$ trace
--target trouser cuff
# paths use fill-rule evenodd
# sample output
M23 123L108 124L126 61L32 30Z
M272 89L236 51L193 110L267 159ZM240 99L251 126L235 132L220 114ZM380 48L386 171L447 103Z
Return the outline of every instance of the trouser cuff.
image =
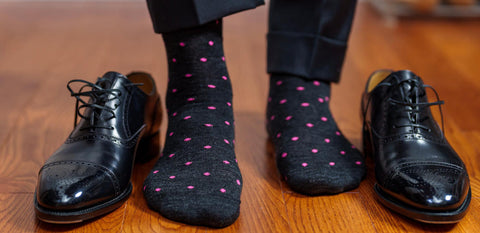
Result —
M284 32L270 32L267 36L268 43L267 54L267 73L285 73L293 75L301 76L308 79L315 79L333 82L338 82L339 80L347 46L345 42L335 40L317 35L309 34L292 33Z

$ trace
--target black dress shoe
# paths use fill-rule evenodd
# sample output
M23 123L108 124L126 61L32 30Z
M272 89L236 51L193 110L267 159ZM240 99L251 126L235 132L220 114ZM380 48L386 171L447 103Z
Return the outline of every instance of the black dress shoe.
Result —
M434 89L424 84L420 78L410 71L400 71L396 72L385 70L374 72L368 81L362 102L364 117L364 133L363 137L365 153L373 155L375 162L375 173L377 181L374 187L381 203L396 212L416 220L429 223L451 223L458 222L466 214L471 198L469 179L464 163L446 140L442 131L434 120L429 107L444 104L438 99L438 95ZM426 87L433 89L437 98L437 102L427 102Z
M68 88L73 96L77 99L76 106L75 127L65 142L46 162L39 172L34 203L37 216L42 221L54 223L72 223L79 222L105 214L121 206L129 196L132 190L130 179L132 173L134 161L147 161L159 154L159 128L162 114L160 98L156 90L154 81L148 73L132 73L126 77L118 73L108 72L94 84L83 80L73 80L68 83ZM77 92L72 91L72 86L76 83L82 85ZM77 117L81 118L77 124Z

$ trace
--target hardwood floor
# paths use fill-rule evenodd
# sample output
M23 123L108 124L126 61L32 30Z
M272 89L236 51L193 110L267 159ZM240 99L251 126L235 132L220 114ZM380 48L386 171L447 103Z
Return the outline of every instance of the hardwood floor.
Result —
M264 113L268 88L268 76L265 72L265 39L267 15L265 6L226 18L224 31L226 54L234 88L234 102L237 126L237 145L236 150L244 180L240 218L232 226L222 229L189 226L168 220L147 208L140 186L155 161L135 167L133 179L134 191L127 203L115 211L101 218L81 224L61 226L38 222L33 211L33 198L38 170L53 151L61 144L72 128L74 102L65 87L68 80L75 78L93 80L110 69L125 73L134 70L146 70L155 76L159 90L166 90L166 60L161 37L153 34L146 7L143 2L75 3L0 3L0 159L0 231L5 232L96 232L100 231L121 232L346 232L480 232L480 148L480 125L478 121L480 114L480 21L461 21L408 19L402 20L395 26L390 26L365 3L359 3L341 82L333 87L332 109L340 127L354 144L361 148L360 97L368 75L378 68L410 69L422 76L426 83L434 86L446 102L443 112L446 120L445 128L448 139L466 163L470 176L473 195L470 211L459 224L438 226L419 223L394 214L376 202L372 187L375 181L372 161L368 161L368 177L356 190L334 196L308 197L293 193L281 180L277 172L264 128Z

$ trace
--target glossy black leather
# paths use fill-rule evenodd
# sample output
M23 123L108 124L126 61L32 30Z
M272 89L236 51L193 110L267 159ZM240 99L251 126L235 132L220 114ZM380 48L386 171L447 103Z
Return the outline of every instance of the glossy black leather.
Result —
M110 119L110 112L85 108L84 115L89 116L93 110L97 112L98 117L105 120L97 120L93 129L90 121L82 118L78 123L65 142L45 163L39 172L36 193L36 201L41 208L58 211L69 211L83 209L100 204L122 195L128 195L131 188L130 179L132 172L135 158L145 160L152 158L156 155L158 148L151 150L139 147L153 147L158 146L158 134L162 114L160 100L153 79L146 73L132 73L126 77L118 73L108 72L103 76L104 81L95 83L106 89L117 89L118 96L109 95L112 100L106 101L104 105L113 109L115 117ZM144 86L136 86L131 83L144 83ZM157 143L155 146L149 143ZM139 146L140 142L144 143Z
M378 187L386 193L410 207L430 211L446 211L458 209L465 201L470 188L468 175L464 164L460 158L444 137L441 129L431 114L430 108L435 106L426 106L428 101L425 87L421 79L410 71L390 71L388 76L377 85L369 90L370 82L375 82L370 78L363 96L362 105L364 116L364 132L365 152L373 155L375 162L375 174Z

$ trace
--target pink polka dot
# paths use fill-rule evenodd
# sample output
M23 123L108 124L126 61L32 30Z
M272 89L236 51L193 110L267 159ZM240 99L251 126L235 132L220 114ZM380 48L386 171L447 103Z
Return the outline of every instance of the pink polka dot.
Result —
M225 61L225 57L223 55L221 59L223 60L221 61Z
M144 192L146 189L146 184L143 188Z
M327 95L325 98L325 101L329 101L329 97Z
M308 166L308 164L306 163L302 163L303 168L304 167Z
M192 74L187 73L186 75L185 73L185 77L188 77L186 78L191 77L192 77Z
M213 147L209 145L207 145L203 147L206 149L211 149Z
M313 81L313 83L315 86L319 86L320 84L320 82L318 81Z
M170 132L169 135L169 136L173 136L174 134L174 132Z
M209 41L208 43L211 47L212 45L213 47L214 43L213 41Z
M291 139L292 141L296 141L300 138L298 137L292 137Z
M326 138L324 141L327 143L330 143L330 139Z
M285 152L281 154L281 157L284 158L287 156L287 153Z
M311 104L307 103L302 103L301 106L306 107L307 107Z
M362 164L362 162L358 161L354 162L358 165Z
M224 139L224 141L226 144L230 144L230 142L226 139Z
M239 185L241 185L240 179L239 181L237 178L236 183Z
M230 162L226 160L224 160L223 163L226 164L230 164Z
M229 106L231 106L233 105L229 102L227 102L228 107Z
M339 136L342 134L338 131L336 131L336 135Z
M306 126L310 128L312 128L314 125L311 123L307 123Z
M326 117L321 117L321 120L325 122L328 120Z
M213 106L209 106L208 109L213 110L215 110L217 108Z
M186 142L191 140L191 138L185 138L184 141Z
M158 192L162 189L160 188L156 188L155 191Z
M284 119L286 120L287 120L287 121L292 119L292 116L288 116Z
M159 171L160 170L156 170L152 172L155 174L159 172Z
M206 62L207 60L208 59L203 57L201 58L200 59L201 62Z
M213 127L213 125L211 124L204 124L204 126L209 127Z
M296 88L297 91L301 91L305 90L305 88L301 86L300 86Z
M188 161L190 162L186 162L185 165L188 166L192 164L192 162Z
M275 136L278 138L282 137L281 136L281 133L279 133Z
M188 189L194 189L194 186L187 186Z
M272 98L270 97L268 97L268 102L271 102L272 100Z
M315 149L315 148L311 150L313 154L314 153L318 153L318 149Z
M355 145L351 145L351 148L354 149L356 148Z
M210 88L216 88L216 86L211 84L207 86Z
M347 153L344 151L340 151L341 156L342 155L345 155Z
M235 144L235 139L234 140L233 138L232 143Z
M177 60L174 58L172 58L172 62L176 62Z
M238 163L237 159L235 159L235 162Z
M225 121L226 126L227 125L229 125L231 124L227 121Z
M223 187L222 189L221 187L220 192L225 193L226 191Z
M185 120L191 119L191 116L188 116L184 117L184 121Z
M188 98L187 101L194 101L196 99L192 97L190 98Z
M175 176L171 176L168 178L172 179L175 179Z
M177 91L177 89L172 89L172 93L178 92Z
M174 156L176 154L173 153L171 154L167 157L171 157L170 158Z
M324 103L324 99L320 98L318 98L318 100L320 103Z
M334 166L336 164L334 162L330 162L329 164L330 166Z
M171 115L174 116L178 115L177 114L177 112L175 112Z
M227 77L226 76L222 76L223 81L224 80L227 80Z
M275 116L273 114L270 118L270 120L274 120L275 118Z
M278 102L281 104L283 104L287 102L287 100L285 99L283 99Z
M212 175L208 172L203 173L204 176L208 176Z
M180 42L179 44L182 48L183 47L186 45L184 42Z
M276 84L278 86L282 84L284 82L280 81L277 81Z

